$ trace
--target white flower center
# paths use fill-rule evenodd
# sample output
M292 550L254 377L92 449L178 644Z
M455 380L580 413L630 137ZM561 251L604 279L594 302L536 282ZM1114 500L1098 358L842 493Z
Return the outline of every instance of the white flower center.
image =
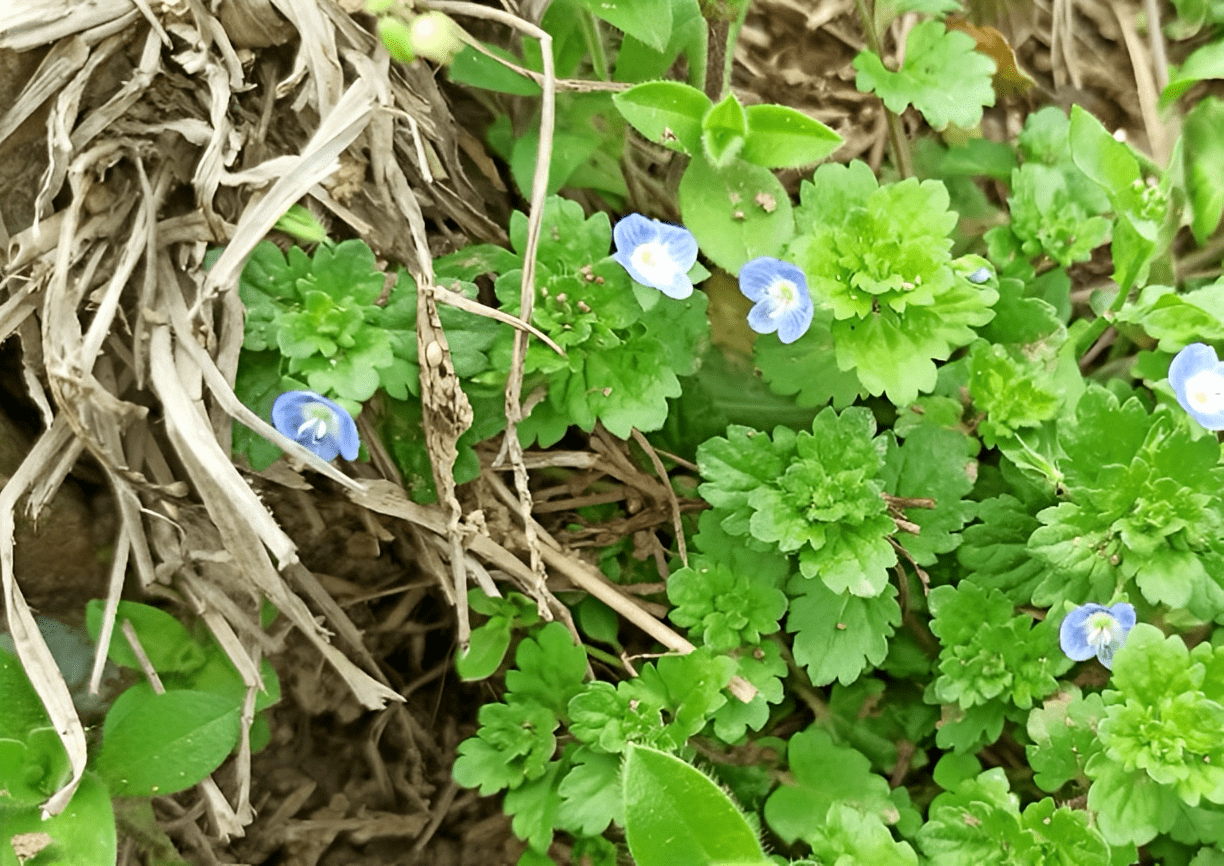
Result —
M1214 414L1224 410L1224 378L1211 369L1195 375L1186 381L1186 398L1193 409L1198 412Z
M631 260L635 268L652 284L670 284L679 269L664 245L656 241L641 244L635 248L631 256Z
M305 434L309 433L316 444L327 436L329 427L336 424L336 420L334 412L322 404L313 404L304 408L303 414L305 419L298 429L297 436L301 437Z
M784 279L777 279L767 287L766 291L769 302L770 310L769 314L771 318L778 318L790 312L799 306L800 300L798 288L794 282Z
M1085 637L1088 645L1098 649L1108 646L1116 640L1116 633L1119 625L1116 619L1110 614L1106 612L1098 612L1089 616L1084 623Z

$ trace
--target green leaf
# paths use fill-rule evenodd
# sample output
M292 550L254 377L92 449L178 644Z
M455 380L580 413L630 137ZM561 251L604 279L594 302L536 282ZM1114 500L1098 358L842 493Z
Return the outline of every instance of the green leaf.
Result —
M977 522L962 532L963 543L957 550L958 561L973 575L974 582L987 589L993 588L1002 591L1014 605L1025 605L1031 603L1034 591L1047 576L1049 568L1045 560L1033 556L1028 548L1029 538L1041 523L1025 505L1011 495L1004 495L980 502Z
M477 735L459 744L458 753L452 772L456 780L466 787L480 787L481 793L486 796L504 788L516 788L525 782L541 778L555 754L556 742L553 732L558 724L557 718L550 710L534 701L520 701L514 704L490 703L482 706L479 713L480 728Z
M160 673L194 671L205 663L205 652L174 616L160 609L135 602L119 601L107 656L115 663L138 671L142 668L121 628L125 620L130 621L154 669ZM92 640L96 643L100 637L104 602L94 598L86 604L86 626Z
M877 55L869 51L861 52L854 60L857 88L862 91L874 91L892 112L901 113L912 103L935 129L942 130L951 123L964 127L976 127L981 120L982 107L994 105L995 97L991 81L997 67L992 59L976 50L975 40L966 33L946 30L941 21L930 20L919 23L911 30L907 39L904 65L897 73L887 70Z
M668 754L643 747L631 746L626 759L624 774L625 831L629 850L638 866L713 866L717 864L769 864L753 829L742 813L713 781L683 761Z
M668 45L672 30L672 8L670 3L661 3L656 0L616 0L612 3L605 0L579 0L591 13L657 50L662 51Z
M191 690L177 690L160 694L127 692L137 697L133 705L122 706L122 696L109 713L96 769L115 796L149 796L175 793L196 784L217 768L238 742L241 710L229 697Z
M1098 725L1106 712L1100 694L1082 695L1078 687L1070 686L1044 701L1043 706L1031 709L1027 724L1027 732L1033 743L1025 747L1027 756L1035 772L1034 781L1041 789L1049 793L1055 793L1070 780L1075 779L1086 786L1089 781L1083 770L1089 758L1103 747L1096 734Z
M49 725L50 721L42 704L16 656L0 649L0 693L6 697L0 704L0 737L10 738L21 737L34 728Z
M637 85L613 96L613 103L629 123L648 140L691 155L700 153L702 138L702 123L707 111L713 106L710 99L698 89L678 82L656 81Z
M844 371L838 366L836 350L831 331L832 311L822 304L815 309L812 324L804 335L792 343L784 344L774 334L760 335L754 343L754 360L764 379L775 393L787 396L794 395L799 406L822 407L831 402L835 408L842 409L854 402L860 395L861 384L854 370Z
M534 638L523 639L516 652L516 668L507 672L506 683L508 690L507 701L511 703L534 701L547 708L560 718L565 718L566 707L570 699L581 690L587 664L586 654L581 646L575 644L567 628L560 622L551 622L544 626Z
M560 782L559 791L562 801L558 815L560 825L576 835L597 836L603 833L611 821L624 825L620 756L598 752L588 747L580 747L572 754L573 766Z
M0 866L40 866L44 864L114 864L117 857L117 834L110 793L94 773L86 772L71 800L61 813L44 821L37 806L13 812L3 812L3 826L0 830ZM40 856L19 860L14 851L13 839L28 834L46 834L51 840Z
M1142 180L1138 163L1130 149L1111 135L1096 118L1076 104L1071 109L1069 139L1072 157L1079 168L1090 178L1109 192L1111 196L1124 198L1130 195L1134 184Z
M740 157L745 161L769 169L795 168L819 161L834 151L842 142L841 136L819 121L793 108L772 104L749 105L745 110L747 135Z
M736 274L745 262L761 256L777 256L794 232L792 207L788 193L771 171L736 159L719 169L699 154L695 154L679 183L679 201L685 224L697 239L701 248L716 265Z
M1162 94L1161 102L1167 104L1177 99L1200 80L1224 78L1224 41L1216 40L1202 46L1192 53L1182 65L1171 72L1169 82Z
M503 811L514 816L511 825L514 832L518 837L526 840L538 852L545 852L551 843L554 829L558 823L562 800L558 789L560 776L563 766L561 762L551 762L543 775L507 792L503 802Z
M805 838L812 847L812 853L826 863L835 863L850 866L857 864L876 866L916 866L919 862L917 855L908 843L895 841L889 829L881 818L858 807L838 802L830 807L822 823L808 832Z
M818 838L830 807L842 804L891 823L896 820L896 812L885 778L870 771L870 762L855 749L835 744L826 729L813 726L791 737L787 752L792 782L777 787L765 803L764 815L771 828L788 844L798 839Z
M1102 753L1098 753L1088 764L1088 773L1094 779L1088 794L1087 807L1096 813L1097 825L1104 838L1112 845L1136 844L1143 845L1172 827L1177 815L1179 802L1177 796L1170 788L1158 784L1142 770L1128 771L1106 759Z
M687 57L693 83L698 83L694 77L698 69L705 70L706 25L697 0L669 0L671 6L672 30L667 46L661 51L654 49L641 40L627 34L623 40L616 58L613 80L619 82L640 82L662 78L680 55Z
M520 96L538 96L541 92L540 86L534 81L470 46L465 45L447 67L450 78L454 82L496 92ZM483 47L489 52L521 67L521 61L509 52L495 45L484 43Z
M711 165L719 169L725 168L739 153L743 146L747 132L747 125L744 108L732 93L728 93L726 97L707 111L702 120L702 138L703 152Z
M796 661L806 667L810 679L817 685L825 685L837 679L844 684L852 683L869 666L879 665L887 655L889 638L901 621L901 612L896 600L897 591L890 583L879 596L867 598L846 592L838 594L830 591L823 581L795 577L787 590L792 597L786 628L795 634L793 652Z
M1202 246L1219 225L1224 211L1224 140L1218 132L1224 128L1224 100L1213 96L1207 96L1198 102L1187 114L1183 122L1183 131L1185 146L1185 182L1192 210L1191 229L1198 244Z
M834 319L830 327L839 369L855 371L864 389L874 395L885 391L894 405L905 406L936 385L935 359L943 359L976 337L972 328L986 324L994 315L990 308L999 295L992 287L973 284L953 266L949 234L956 224L956 214L950 211L947 189L940 182L911 179L879 188L869 167L857 161L847 166L827 164L818 168L811 181L801 184L801 203L795 214L797 234L783 256L803 268L815 303L831 308Z
M976 513L976 504L965 500L966 495L972 490L976 473L976 463L969 458L970 441L963 433L926 423L909 432L902 445L890 447L882 474L886 489L894 496L934 500L934 508L914 507L904 509L905 518L921 527L918 536L905 532L899 539L918 565L932 566L939 555L955 550L960 544L960 530Z
M506 617L494 616L487 622L472 631L470 644L466 652L460 651L456 657L456 670L462 680L469 681L484 679L493 674L500 665L508 649L513 628L512 622Z

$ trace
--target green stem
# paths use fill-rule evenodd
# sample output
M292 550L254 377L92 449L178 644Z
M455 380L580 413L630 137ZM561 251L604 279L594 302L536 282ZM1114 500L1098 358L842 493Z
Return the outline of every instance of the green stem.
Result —
M749 8L749 0L700 0L701 13L707 22L707 43L704 92L715 103L721 101L730 90L730 85L735 45Z
M890 148L897 171L902 179L914 176L913 159L900 117L886 107L882 105L885 112ZM875 24L875 19L865 0L856 0L856 4L863 26L869 49L883 61L882 45Z
M1092 321L1076 343L1076 358L1081 358L1096 342L1112 323L1115 314L1119 312L1127 300L1131 286L1120 287L1117 294L1106 311Z
M579 22L591 59L593 70L596 78L603 81L610 81L608 63L599 22L591 12L585 8L580 11Z

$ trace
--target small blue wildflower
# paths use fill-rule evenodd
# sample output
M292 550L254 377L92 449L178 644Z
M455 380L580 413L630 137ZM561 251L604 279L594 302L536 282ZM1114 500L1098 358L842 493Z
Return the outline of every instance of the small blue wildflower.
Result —
M341 453L348 461L358 457L360 443L355 422L346 410L334 402L313 391L286 391L275 399L271 412L273 425L280 432L307 448L326 461L332 461Z
M1168 375L1169 381L1181 406L1202 426L1213 431L1224 429L1224 364L1220 363L1215 350L1202 343L1194 343L1185 347L1172 361Z
M991 278L991 272L989 268L983 266L974 271L967 276L967 279L974 284L984 284Z
M697 240L686 228L647 218L640 214L630 214L617 222L612 231L616 250L611 257L623 266L635 282L654 288L675 299L685 299L693 293L693 285L687 274L696 262L698 250Z
M781 342L790 344L802 336L811 325L814 309L803 271L794 265L771 257L759 257L744 264L739 275L740 290L746 297L756 302L748 316L748 324L755 331L762 334L776 331Z
M1096 655L1106 668L1112 669L1112 660L1115 653L1124 643L1127 635L1136 622L1135 610L1130 603L1120 602L1110 607L1092 603L1081 605L1066 616L1060 626L1060 645L1066 655L1076 661L1082 661Z

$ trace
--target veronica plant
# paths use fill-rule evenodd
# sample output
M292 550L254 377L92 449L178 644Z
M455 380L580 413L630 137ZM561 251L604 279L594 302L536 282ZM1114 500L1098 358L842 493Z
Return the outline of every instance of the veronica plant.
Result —
M812 350L801 357L795 377L818 376L829 367L856 373L861 391L875 395L884 393L898 406L907 405L936 385L936 361L974 340L974 328L990 322L998 293L991 285L978 285L967 278L977 267L954 267L949 234L957 222L946 188L937 181L908 180L880 187L868 165L856 161L849 165L823 164L801 187L799 207L795 211L796 235L784 255L805 273L814 303L830 312L799 342ZM758 353L769 346L758 340Z

